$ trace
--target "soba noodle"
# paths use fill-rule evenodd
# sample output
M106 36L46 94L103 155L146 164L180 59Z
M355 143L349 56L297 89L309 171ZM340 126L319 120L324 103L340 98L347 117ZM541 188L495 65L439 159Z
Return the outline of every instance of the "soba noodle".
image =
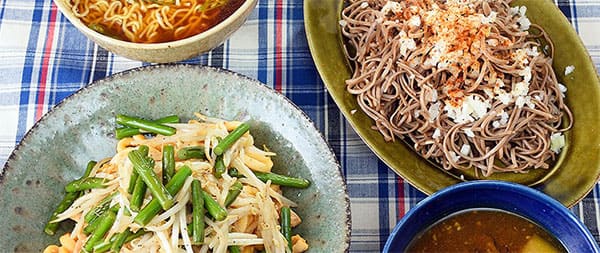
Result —
M132 42L147 43L157 43L183 39L200 33L210 28L223 20L239 7L245 0L67 0L73 12L82 22L98 32L115 38Z
M532 168L548 168L564 144L563 132L571 128L573 116L564 101L565 86L559 84L552 67L553 46L550 39L541 27L530 23L525 15L526 7L510 7L510 0L493 1L479 0L411 0L398 2L383 0L350 0L342 13L342 32L348 44L347 55L353 65L354 75L346 82L348 92L355 95L362 110L375 121L374 128L380 132L387 141L394 141L396 137L405 138L420 155L439 164L446 170L476 168L475 172L488 176L495 172L524 172ZM567 117L564 125L562 115Z

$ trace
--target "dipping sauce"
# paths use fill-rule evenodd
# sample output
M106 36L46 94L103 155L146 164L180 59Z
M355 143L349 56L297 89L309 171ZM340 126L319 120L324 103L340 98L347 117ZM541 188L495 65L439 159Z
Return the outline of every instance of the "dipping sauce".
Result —
M567 252L560 242L553 236L536 224L520 216L496 209L472 209L451 215L429 227L414 238L407 248L407 252L524 252Z

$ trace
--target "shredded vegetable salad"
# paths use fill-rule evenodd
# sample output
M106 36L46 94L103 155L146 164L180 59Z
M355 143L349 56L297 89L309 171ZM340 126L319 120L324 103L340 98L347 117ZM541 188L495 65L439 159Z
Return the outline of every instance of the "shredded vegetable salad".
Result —
M122 115L116 116L116 122L124 126L116 130L116 136L119 140L115 155L98 162L90 162L83 176L65 186L65 196L54 212L45 228L46 234L55 234L61 221L72 220L76 223L72 230L60 237L60 245L49 245L44 252L258 252L305 252L309 244L299 235L293 235L292 228L301 223L301 218L291 209L299 205L283 195L281 187L308 188L311 182L305 179L272 173L273 163L271 157L277 155L265 148L256 147L247 123L235 121L227 121L196 114L198 119L179 124L179 117L171 116L153 121Z

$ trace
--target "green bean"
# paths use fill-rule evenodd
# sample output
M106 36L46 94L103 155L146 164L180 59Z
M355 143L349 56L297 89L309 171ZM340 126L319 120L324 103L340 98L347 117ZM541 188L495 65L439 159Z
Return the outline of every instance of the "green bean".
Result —
M220 156L217 156L214 167L214 171L215 177L220 178L222 177L222 174L226 172L226 168L224 164L222 155L218 155Z
M191 234L193 234L193 223L188 223L186 227L187 227L188 235Z
M131 173L130 179L127 191L130 194L132 194L135 188L138 177L138 175L134 168L134 170ZM147 156L149 151L149 149L147 146L143 145L138 148L138 149L142 154L143 156Z
M77 192L74 192L70 193L66 193L62 200L57 207L46 224L44 230L45 233L49 235L54 235L56 232L58 228L60 223L58 222L53 222L57 217L57 215L63 212L71 206L75 200L79 197L79 193Z
M226 197L224 204L226 208L230 206L235 200L241 192L243 185L238 181L236 181L230 188Z
M232 245L228 247L230 253L241 253L241 251L239 247L240 246L234 245Z
M216 155L221 155L234 143L245 133L249 130L249 125L246 123L241 123L238 127L231 132L220 142L217 145L213 150Z
M120 140L121 139L128 137L134 136L140 134L142 134L141 133L140 129L128 127L119 127L121 128L116 128L115 133L115 137Z
M94 246L93 251L95 253L102 253L108 251L117 238L117 236L121 233L118 233L111 236L110 240L106 241L106 240L100 243L96 244L96 246ZM139 237L145 234L147 232L141 229L135 233L128 235L124 243L128 243L134 239Z
M104 213L100 218L99 222L95 230L92 232L84 246L84 249L88 252L92 251L94 246L100 242L104 236L112 226L116 218L115 212L110 211Z
M142 206L144 198L146 193L147 187L142 178L141 177L137 177L135 184L134 190L131 197L130 206L131 210L136 212L140 210Z
M228 175L232 177L240 178L244 178L246 177L239 173L239 172L236 168L232 168L228 170Z
M51 222L57 218L58 214L63 212L70 207L79 196L81 196L81 193L73 192L71 193L66 193L61 201L57 207L52 214L50 218L46 224L44 230L45 233L49 235L54 235L56 232L60 224L59 222ZM92 170L97 163L96 161L89 161L87 165L83 175L79 180L86 178L90 175Z
M145 157L148 156L149 150L148 146L142 145L138 147L138 151L139 151L141 155Z
M127 242L128 242L141 236L147 233L147 232L142 229L139 230L127 237L126 243Z
M98 218L93 220L85 227L84 228L84 234L88 235L94 231L98 226L100 222L98 222L102 219ZM112 212L117 213L120 208L120 204L119 206L118 204L108 209L108 212Z
M96 166L97 162L92 160L90 161L89 161L86 167L86 169L83 176L79 179L83 179L89 177L94 167ZM79 192L79 194L78 196L80 197L84 195L84 192Z
M110 207L110 208L109 210L113 212L118 212L120 208L120 204L115 204L114 206Z
M204 148L203 146L193 146L189 147L185 147L177 151L177 157L179 160L198 159L206 159L205 155Z
M84 227L83 231L85 235L89 235L90 234L95 230L99 223L100 219L101 218L98 218L93 220Z
M107 186L104 184L107 180L103 178L91 177L86 178L77 180L71 182L65 186L65 191L68 192L77 192L91 189L100 188L104 188Z
M138 224L144 226L149 222L161 211L161 207L157 199L152 199L138 214L133 220ZM167 191L174 196L181 189L186 180L192 173L191 169L187 166L182 166L176 173L166 186Z
M270 180L272 184L296 188L302 188L300 189L308 188L311 184L309 180L301 178L290 177L278 174L253 171L253 172L258 179L264 182L266 182ZM228 174L233 177L237 177L240 178L245 176L240 174L238 170L234 168L229 170Z
M96 218L96 219L91 220L84 229L84 234L88 235L94 231L97 227L99 224L100 218ZM108 204L110 204L111 203L107 203L107 206L104 212L112 212L117 213L120 208L120 206L121 205L117 204L112 207L108 208Z
M97 163L97 162L92 160L90 161L89 161L86 167L86 169L83 176L79 179L83 179L89 177L93 169Z
M108 210L110 203L112 199L118 193L114 193L102 199L99 203L95 208L91 210L85 215L84 219L87 223L91 223L91 222L99 217L107 210Z
M115 239L110 248L110 251L118 253L121 249L127 238L132 234L130 230L127 227L127 229L119 234Z
M204 242L204 231L205 227L204 218L204 201L202 195L202 191L201 182L198 180L194 180L191 185L192 197L192 208L193 212L192 221L192 227L193 231L192 233L193 243L200 244Z
M152 194L155 200L156 198L163 209L166 210L170 208L173 204L173 198L161 182L156 175L153 170L153 164L148 161L138 150L133 150L129 152L128 156L133 165L134 168L139 175L143 180L149 190Z
M292 249L291 234L291 211L289 207L282 207L281 210L280 217L281 221L280 222L281 228L281 232L284 236L288 243L288 246L290 250Z
M201 192L205 207L208 212L215 220L220 221L224 220L227 216L227 211L216 202L209 194L202 190Z
M120 234L121 233L114 233L109 240L105 240L96 244L93 248L93 253L103 253L109 251L112 244Z
M180 121L180 119L178 115L169 115L155 120L156 123L179 123Z
M129 183L127 191L130 194L132 194L135 188L138 177L139 176L135 170L133 170L131 174Z
M126 127L116 128L116 138L119 139L136 135L140 134L144 134L143 133L140 129L136 128ZM162 124L169 123L177 123L180 121L178 116L176 115L172 115L156 120L152 122Z
M273 173L255 172L254 173L261 181L266 182L270 180L273 184L290 187L297 188L301 188L303 189L309 187L311 183L307 179L290 177L278 174Z
M194 226L193 222L188 224L187 224L186 228L187 226L188 235L193 236L194 231L193 224ZM204 215L205 217L205 213L203 213ZM206 211L205 209L202 210ZM205 222L204 225L206 225Z
M172 135L176 133L176 129L172 127L159 123L154 122L147 120L120 114L116 116L116 123L133 128L138 128L142 130L149 131L147 132L168 136Z
M175 166L174 147L171 145L165 145L164 147L163 145L162 167L162 175L163 183L165 184L170 181L173 176L175 173Z

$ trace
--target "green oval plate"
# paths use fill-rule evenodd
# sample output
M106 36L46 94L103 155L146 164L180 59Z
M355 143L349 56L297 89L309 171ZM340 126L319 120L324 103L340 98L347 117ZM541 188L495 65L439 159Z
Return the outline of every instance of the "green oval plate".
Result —
M212 68L186 65L165 65L137 69L121 73L89 85L63 101L42 118L27 134L11 155L0 176L0 225L4 230L0 235L0 244L4 250L19 252L40 252L47 244L58 243L58 236L73 227L63 227L54 238L43 233L44 224L63 195L62 189L67 182L80 176L87 161L114 155L116 143L113 133L115 128L114 117L118 113L154 118L176 114L188 119L196 112L225 119L249 121L257 145L265 144L278 155L274 158L275 172L294 175L310 179L313 184L306 190L284 189L286 195L301 206L297 209L304 222L293 231L302 235L309 242L311 252L343 252L349 250L350 216L349 201L339 165L333 153L311 121L303 112L282 95L258 82L234 73Z
M553 40L555 47L554 67L560 81L568 87L567 103L574 113L574 128L566 134L567 144L553 168L547 170L539 169L525 174L507 173L497 173L485 179L504 180L532 186L555 198L568 207L572 206L590 192L600 176L600 135L598 125L600 121L600 82L595 68L583 44L570 24L553 2L548 0L513 1L513 5L523 5L528 7L527 14L532 23L541 25ZM380 133L371 129L373 121L361 111L354 96L346 92L345 80L351 76L351 69L344 55L342 38L339 23L343 0L304 0L305 25L309 46L317 68L330 94L346 118L362 139L387 165L411 184L426 194L431 194L441 189L465 180L479 180L472 172L451 170L445 171L433 163L422 158L408 146L401 142L389 143L384 140ZM575 66L575 71L565 79L564 68L569 65ZM358 111L352 114L353 109Z

